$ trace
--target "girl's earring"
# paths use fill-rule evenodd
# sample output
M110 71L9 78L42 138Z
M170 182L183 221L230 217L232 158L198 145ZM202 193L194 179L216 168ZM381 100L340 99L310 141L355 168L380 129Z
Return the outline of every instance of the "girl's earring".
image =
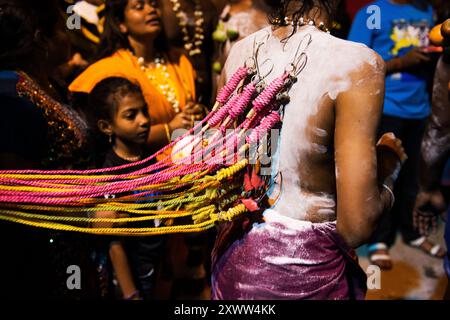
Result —
M109 137L109 143L112 144L112 134L110 134Z

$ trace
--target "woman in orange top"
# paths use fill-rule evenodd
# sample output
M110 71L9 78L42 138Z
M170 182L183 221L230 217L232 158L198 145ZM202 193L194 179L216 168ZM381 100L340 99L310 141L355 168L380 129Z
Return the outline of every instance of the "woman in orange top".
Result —
M195 103L194 71L188 59L177 51L167 49L166 42L163 36L159 9L156 1L144 0L111 0L106 3L106 17L104 31L100 45L99 60L84 71L69 87L70 91L75 92L89 93L99 81L109 77L123 77L139 84L148 106L152 124L148 140L151 151L156 151L169 143L172 132L177 129L187 129L191 128L195 120L201 120L204 115L204 107Z

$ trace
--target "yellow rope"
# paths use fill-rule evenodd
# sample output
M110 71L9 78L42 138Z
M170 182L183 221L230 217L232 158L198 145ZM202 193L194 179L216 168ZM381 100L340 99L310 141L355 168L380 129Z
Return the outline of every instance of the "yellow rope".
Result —
M26 225L41 228L63 231L68 231L85 233L103 235L127 235L140 236L166 234L184 232L201 232L213 227L216 220L215 218L197 225L166 226L154 228L95 228L79 227L54 223L30 221L4 216L0 216L0 220L3 220Z
M232 208L225 212L221 212L217 215L217 219L220 221L230 221L239 215L240 215L248 211L244 204L240 204L235 207Z
M248 165L248 159L244 159L230 167L219 170L216 176L218 181L220 182L225 179L231 177L243 169Z
M229 221L247 211L245 205L241 204L216 214L216 207L213 203L217 198L221 209L226 207L238 199L239 195L230 193L242 185L239 183L223 184L224 180L231 178L245 168L248 164L248 160L244 159L229 167L221 169L213 176L209 176L207 170L175 178L163 184L146 185L133 189L139 191L151 190L156 191L172 190L183 187L188 189L177 193L138 197L127 195L113 200L109 199L90 198L80 199L78 203L89 207L74 207L61 205L53 206L18 204L8 204L6 210L0 210L0 219L40 228L96 234L135 235L150 235L183 232L199 232L213 227L216 221ZM30 192L42 192L55 193L75 191L87 186L79 185L69 179L81 179L110 178L115 177L106 175L96 176L60 175L32 175L2 175L6 177L18 179L49 180L66 180L66 182L46 183L39 187L31 186L16 186L0 185L0 190L20 191L25 193ZM170 219L179 218L192 216L193 224L137 228L96 228L82 227L65 224L74 222L121 223L139 222L160 219ZM25 210L58 213L64 212L69 213L112 211L132 213L146 216L121 218L100 218L48 215L36 213L24 212ZM111 182L106 181L94 183L93 185L105 185ZM141 176L130 176L125 179L131 179ZM136 201L148 201L144 203L136 203ZM42 200L55 198L47 197ZM152 210L148 208L157 208L157 210Z
M72 222L109 222L118 223L133 222L148 221L152 220L161 219L174 218L174 214L162 214L158 215L141 217L119 218L103 218L81 217L53 216L38 214L27 213L18 211L10 210L2 210L1 213L20 217L41 220L55 221ZM176 218L181 217L191 216L193 212L187 212L181 211L176 213Z

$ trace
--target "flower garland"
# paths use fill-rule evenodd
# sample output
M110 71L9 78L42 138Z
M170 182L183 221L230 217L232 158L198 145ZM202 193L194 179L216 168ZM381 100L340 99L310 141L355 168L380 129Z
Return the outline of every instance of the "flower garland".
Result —
M179 20L179 25L183 34L184 49L188 52L189 56L193 56L201 54L202 52L201 48L203 44L205 30L204 29L204 16L201 5L199 0L194 0L195 5L194 10L194 33L192 37L190 36L188 28L189 20L186 12L181 10L181 5L179 0L170 0L172 3L172 9L176 16Z
M144 58L142 57L137 58L137 62L141 69L146 75L152 84L161 94L165 96L167 100L171 105L176 113L180 113L180 102L177 96L174 82L170 79L170 75L167 67L166 60L161 56L156 56L153 62L154 64L154 68L149 68L145 62Z

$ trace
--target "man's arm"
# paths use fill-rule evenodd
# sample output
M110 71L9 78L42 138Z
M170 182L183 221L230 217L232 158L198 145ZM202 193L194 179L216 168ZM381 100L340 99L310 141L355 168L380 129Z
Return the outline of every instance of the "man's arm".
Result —
M366 242L373 232L382 213L390 209L392 199L390 193L382 184L392 189L394 179L392 175L396 169L392 168L385 173L386 177L378 177L378 173L376 142L376 131L382 112L384 93L385 65L381 58L377 56L377 64L374 66L366 64L351 75L352 84L349 90L340 94L336 101L335 152L337 192L337 228L338 232L348 245L355 248ZM401 147L398 140L393 140L392 149L398 148L401 154Z
M445 63L442 57L437 66L434 81L432 108L432 113L422 142L421 151L422 160L421 163L421 173L420 190L417 196L414 211L414 224L421 234L426 235L437 226L437 215L445 212L446 204L443 196L439 189L440 179L447 159L450 153L450 90L449 86L450 80L450 64Z
M386 73L388 74L405 71L405 70L409 70L412 68L430 60L429 56L421 49L416 47L412 49L403 56L394 58L390 60L386 61Z
M450 82L450 64L445 64L442 59L438 63L434 80L433 96L432 101L432 112L424 137L422 144L422 165L421 186L425 191L430 191L438 188L442 172L446 161L450 152L450 92L448 86Z

